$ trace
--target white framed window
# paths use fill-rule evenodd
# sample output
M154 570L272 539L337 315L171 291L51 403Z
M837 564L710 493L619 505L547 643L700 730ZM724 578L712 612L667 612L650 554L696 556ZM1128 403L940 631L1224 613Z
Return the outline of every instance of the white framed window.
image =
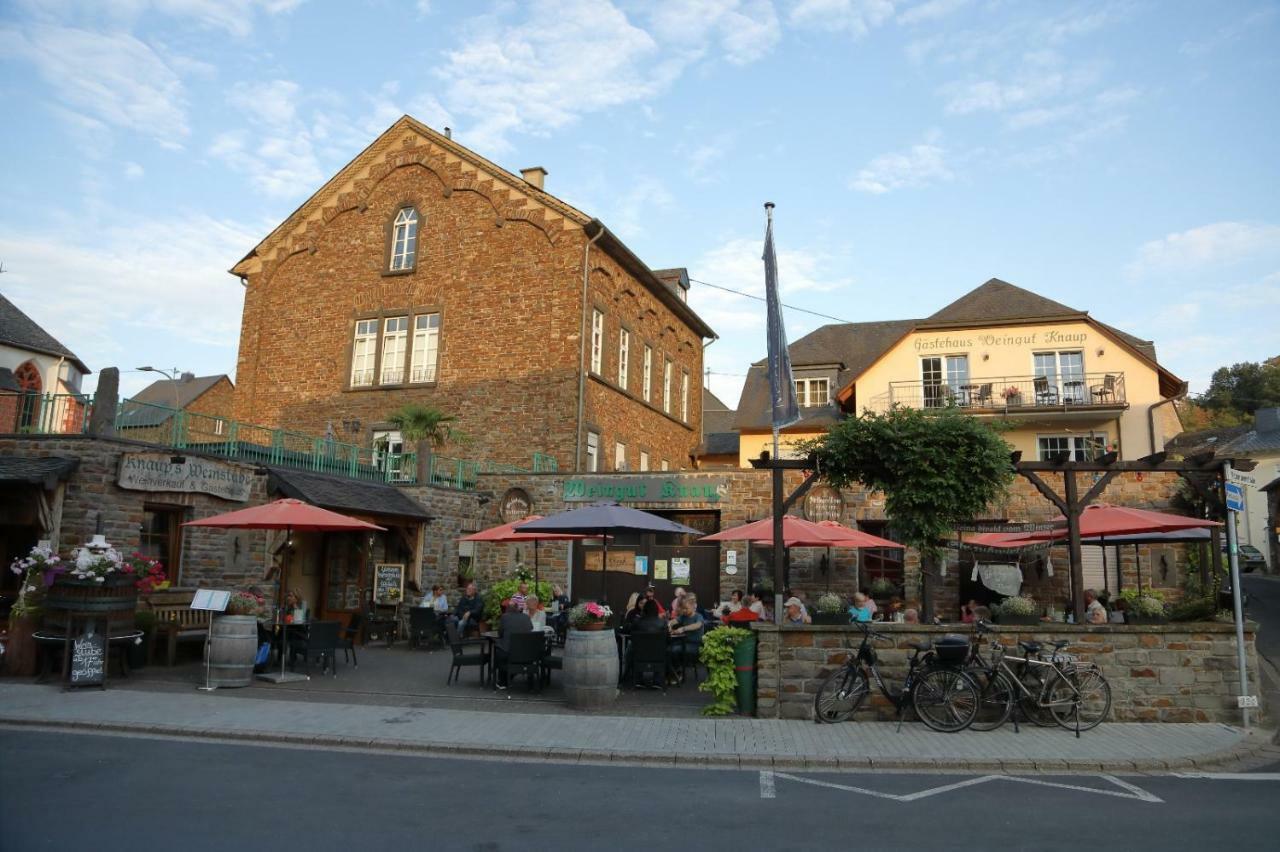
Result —
M829 378L804 378L795 380L797 398L799 407L813 407L825 405L829 402Z
M378 321L374 319L356 321L352 354L351 387L372 386L374 379Z
M1033 370L1035 378L1045 378L1048 382L1047 400L1038 399L1038 401L1064 402L1080 404L1086 402L1088 397L1084 375L1083 352L1078 350L1072 351L1048 352L1033 353ZM1037 394L1046 395L1046 390L1039 390Z
M598 433L592 432L588 432L586 446L586 468L587 472L596 472L599 468L599 451L600 437Z
M398 384L404 382L404 369L409 317L389 317L384 320L382 344L380 384Z
M1038 436L1037 443L1039 461L1047 461L1052 456L1065 452L1070 452L1070 461L1093 461L1106 452L1106 440L1105 436L1081 435L1057 435L1055 436Z
M389 481L403 479L401 474L404 449L404 443L401 433L396 430L375 430L372 435L372 460L374 468L385 473Z
M592 316L591 349L591 371L599 376L602 372L602 363L604 339L604 314L599 310L594 308Z
M413 269L416 253L416 241L418 222L418 213L411 207L407 207L400 210L393 223L392 230L392 243L390 264L391 271L396 271Z
M671 391L673 364L670 359L664 359L663 372L663 409L664 413L671 414Z
M639 455L639 471L648 471L650 468L650 454L646 451L641 451Z
M414 383L428 383L437 381L437 368L439 345L440 317L438 313L416 315L415 320L411 364L410 381Z
M214 421L214 435L220 436L224 434L225 426L226 421L222 418L216 418Z
M615 452L614 469L618 471L624 471L628 469L627 464L627 448L625 444L620 442L615 442Z
M681 378L681 398L680 402L681 420L688 423L689 393L689 375L687 371L682 371Z
M628 386L629 360L629 344L630 334L628 330L624 328L620 330L619 340L618 373L617 383L621 389L626 390Z
M964 398L961 389L969 383L968 355L952 355L921 358L921 371L923 390L923 406L927 408L944 407L953 399Z
M652 402L652 373L653 351L652 347L646 344L644 348L643 356L642 395L645 402Z
M662 458L660 465L660 469L663 471L669 471L670 468L668 460Z

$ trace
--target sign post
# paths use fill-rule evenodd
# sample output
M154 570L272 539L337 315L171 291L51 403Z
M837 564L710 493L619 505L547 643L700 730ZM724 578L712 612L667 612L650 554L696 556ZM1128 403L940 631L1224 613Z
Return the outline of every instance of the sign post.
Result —
M1233 617L1235 626L1237 662L1240 689L1239 704L1242 715L1242 726L1247 730L1250 726L1249 706L1256 706L1256 697L1250 696L1249 691L1244 638L1242 602L1242 593L1238 560L1238 548L1236 522L1236 514L1244 509L1242 486L1233 481L1232 463L1228 459L1223 468L1227 511L1226 525L1229 567L1232 591Z

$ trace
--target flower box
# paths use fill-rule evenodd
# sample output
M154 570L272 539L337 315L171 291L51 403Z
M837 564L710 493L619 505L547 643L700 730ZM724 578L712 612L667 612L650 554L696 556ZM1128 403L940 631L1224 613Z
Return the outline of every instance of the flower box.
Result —
M994 613L994 619L997 624L1004 625L1015 625L1024 626L1039 625L1041 622L1040 616L1033 614L1021 615Z

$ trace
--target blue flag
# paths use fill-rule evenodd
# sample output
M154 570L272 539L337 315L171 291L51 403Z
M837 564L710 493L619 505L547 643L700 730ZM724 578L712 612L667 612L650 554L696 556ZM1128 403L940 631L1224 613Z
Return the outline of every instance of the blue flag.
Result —
M773 238L771 210L766 231L763 257L765 269L766 288L768 352L768 373L772 404L772 427L781 428L796 422L800 419L800 415L781 310L778 286L777 263Z

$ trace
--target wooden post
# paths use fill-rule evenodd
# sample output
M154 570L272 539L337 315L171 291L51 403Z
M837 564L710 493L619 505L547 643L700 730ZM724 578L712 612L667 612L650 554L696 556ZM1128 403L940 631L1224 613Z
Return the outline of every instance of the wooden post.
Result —
M1080 624L1084 622L1083 573L1080 528L1080 516L1083 506L1079 500L1076 479L1076 471L1069 466L1063 471L1065 488L1065 501L1067 508L1068 539L1070 563L1070 573L1072 588L1072 605L1076 624Z

